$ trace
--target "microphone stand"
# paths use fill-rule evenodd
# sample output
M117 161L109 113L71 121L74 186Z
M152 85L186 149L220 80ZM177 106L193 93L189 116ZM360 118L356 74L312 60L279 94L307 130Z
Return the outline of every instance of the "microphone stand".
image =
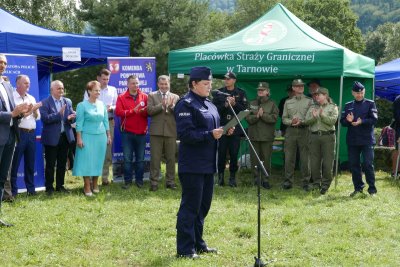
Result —
M237 122L246 138L247 141L252 151L256 157L258 164L259 167L255 166L259 171L259 175L257 184L258 206L258 212L257 216L258 216L257 220L258 224L257 238L258 246L258 252L257 257L254 257L255 260L254 267L260 267L265 266L267 265L263 263L261 259L260 253L261 247L261 189L260 191L261 186L261 182L262 172L267 178L269 175L258 155L255 150L255 149L243 127L237 115L229 101L227 101L228 104Z

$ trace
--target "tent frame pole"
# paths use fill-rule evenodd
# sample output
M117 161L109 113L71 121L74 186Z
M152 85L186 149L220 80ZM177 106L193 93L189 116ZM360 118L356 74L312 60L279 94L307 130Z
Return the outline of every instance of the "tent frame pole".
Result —
M342 108L343 102L342 104L343 92L343 86L344 78L342 74L340 77L340 92L339 103L339 107L338 109L340 113L339 114L338 121L339 119L337 132L336 149L336 155L335 160L336 162L335 167L335 188L337 188L338 182L338 170L340 162L339 163L340 148L341 128L340 120Z

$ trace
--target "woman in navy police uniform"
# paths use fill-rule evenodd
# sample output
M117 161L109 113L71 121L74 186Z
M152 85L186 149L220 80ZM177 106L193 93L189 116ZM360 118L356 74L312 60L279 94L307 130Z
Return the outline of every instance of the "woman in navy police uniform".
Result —
M223 135L223 131L220 127L220 119L216 106L208 99L211 89L212 77L210 68L205 67L195 67L191 69L189 84L190 91L177 102L175 109L175 114L178 139L180 139L178 165L178 173L180 182L182 186L182 195L181 202L177 217L177 257L198 258L198 254L205 253L216 253L217 249L209 248L203 238L203 232L204 220L207 215L210 208L213 194L214 176L216 169L217 140ZM229 134L233 134L233 129L230 129Z

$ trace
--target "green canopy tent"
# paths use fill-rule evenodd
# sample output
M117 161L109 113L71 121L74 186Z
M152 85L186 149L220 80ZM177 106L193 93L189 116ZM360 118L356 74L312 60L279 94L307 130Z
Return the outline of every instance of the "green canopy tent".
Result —
M340 109L343 103L352 99L350 87L355 80L361 81L367 88L366 97L373 98L374 60L353 52L329 39L303 22L281 4L277 4L269 11L255 22L238 32L221 40L206 44L178 50L170 51L168 59L169 73L174 74L188 74L191 68L195 66L207 66L211 68L215 78L222 78L227 71L234 71L237 75L238 85L245 89L250 100L256 96L256 84L260 81L268 81L270 85L272 98L277 101L286 95L286 86L295 78L301 78L306 82L316 77L322 81L322 85L330 90L330 95ZM348 158L346 148L339 150L341 144L345 144L345 129L341 129L338 134L338 154L342 162Z

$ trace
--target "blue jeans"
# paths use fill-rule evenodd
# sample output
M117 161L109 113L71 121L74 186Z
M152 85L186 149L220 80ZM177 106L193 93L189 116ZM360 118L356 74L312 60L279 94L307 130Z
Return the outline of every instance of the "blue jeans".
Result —
M16 196L18 192L17 180L17 176L18 170L22 157L24 157L24 179L27 190L27 192L31 193L35 193L34 178L35 154L35 132L29 133L20 130L20 140L16 146L12 163L11 174L10 178L12 191L13 196Z
M365 187L364 183L362 179L362 170L365 173L366 181L369 186L368 191L370 193L376 193L377 191L375 184L375 177L373 161L374 159L374 150L372 145L362 145L358 146L348 146L348 152L351 174L352 172L352 179L355 191L360 191ZM363 159L362 166L360 160L361 154Z
M139 184L143 184L144 161L144 157L146 141L146 135L140 135L128 132L121 132L121 138L123 151L124 161L124 177L125 183L132 183L133 165L133 154L135 154L135 167L134 165L135 173L135 182Z

